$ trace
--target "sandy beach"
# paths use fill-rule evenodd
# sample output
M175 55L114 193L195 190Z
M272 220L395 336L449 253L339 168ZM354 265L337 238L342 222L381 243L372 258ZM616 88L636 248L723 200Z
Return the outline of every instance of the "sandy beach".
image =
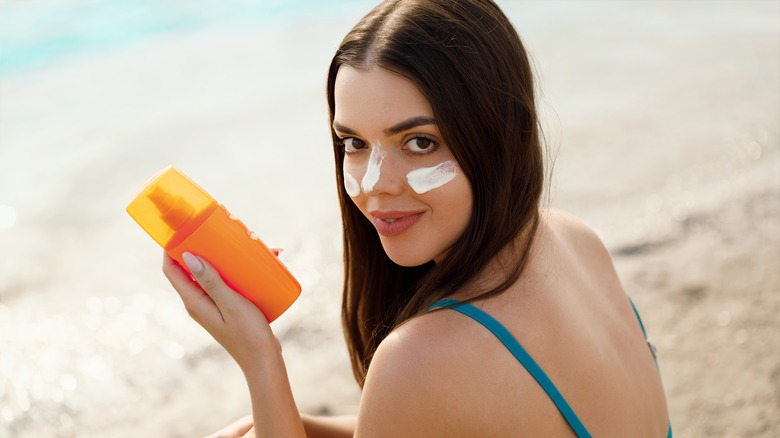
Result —
M190 318L161 272L161 250L123 211L144 182L159 169L171 163L191 176L273 247L285 248L281 258L304 288L300 299L272 326L280 339L298 406L304 412L327 414L355 413L360 395L352 376L340 327L341 249L339 219L324 97L325 69L341 38L374 2L319 2L317 8L267 9L238 2L233 11L208 1L204 13L184 20L186 6L143 4L135 22L110 22L108 6L74 0L58 3L0 2L0 104L0 437L185 437L206 435L250 411L243 375L227 354ZM780 437L780 191L780 1L667 1L586 1L499 1L516 26L535 62L546 141L554 164L548 206L572 212L596 229L613 255L616 267L656 346L676 437ZM102 43L62 49L81 27L94 29ZM141 35L130 32L151 19L155 25ZM104 28L115 29L108 42Z

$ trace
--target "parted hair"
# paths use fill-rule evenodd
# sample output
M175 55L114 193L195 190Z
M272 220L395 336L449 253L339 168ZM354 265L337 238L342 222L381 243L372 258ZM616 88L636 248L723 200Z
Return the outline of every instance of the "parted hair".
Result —
M335 157L336 175L343 224L344 272L342 323L356 380L362 388L371 359L380 342L398 325L423 312L435 301L461 290L485 268L509 244L516 244L519 235L533 236L539 221L539 204L544 182L543 155L534 97L534 84L531 66L520 38L508 19L494 2L489 0L387 0L373 9L344 38L331 62L327 82L327 95ZM336 108L334 89L339 68L344 65L359 69L382 68L400 75L413 83L428 100L442 136L472 186L473 206L467 228L438 264L432 262L416 267L402 267L391 261L384 251L375 228L361 213L345 191L343 177L344 152L332 127ZM517 281L529 256L532 236L515 246L515 255L499 281L470 300L501 293Z

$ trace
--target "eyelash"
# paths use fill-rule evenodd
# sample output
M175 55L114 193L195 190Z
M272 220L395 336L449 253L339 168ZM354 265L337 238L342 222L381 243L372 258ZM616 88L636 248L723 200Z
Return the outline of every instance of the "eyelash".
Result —
M355 151L349 151L347 150L347 146L346 144L347 140L356 140L361 141L364 145L364 147L368 145L364 142L353 137L340 137L336 142L337 146L344 150L345 154L350 154L354 153L359 152L359 150Z
M423 135L415 135L404 142L404 149L406 149L406 145L413 140L422 139L430 142L429 148L421 152L408 151L415 155L426 155L432 153L438 149L439 145L437 141L430 137Z
M439 143L432 138L424 135L415 135L403 142L404 145L403 149L409 153L415 155L426 155L432 153L438 149ZM352 154L364 149L367 145L367 143L354 137L342 137L337 139L336 143L338 147L342 148L346 154ZM429 148L421 152L409 151L406 146L410 141L421 139L430 142ZM347 150L347 140L356 140L362 143L363 147L357 150L351 151Z

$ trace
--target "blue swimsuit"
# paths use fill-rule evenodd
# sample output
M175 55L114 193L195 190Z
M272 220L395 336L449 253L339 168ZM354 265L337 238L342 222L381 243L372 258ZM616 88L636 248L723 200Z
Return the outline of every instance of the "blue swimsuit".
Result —
M471 304L448 299L438 301L430 306L428 310L438 307L452 306L451 308L477 321L493 333L526 369L548 395L578 437L591 437L590 434L553 383L541 368L504 326L488 314ZM632 306L639 322L646 339L646 333L640 317L632 301ZM672 431L670 423L667 437L672 438Z

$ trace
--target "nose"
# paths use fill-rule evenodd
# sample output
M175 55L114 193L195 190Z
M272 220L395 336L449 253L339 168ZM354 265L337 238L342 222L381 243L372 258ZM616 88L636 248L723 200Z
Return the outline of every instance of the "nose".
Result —
M380 147L372 148L367 168L361 183L361 187L364 193L369 196L378 196L382 194L399 195L403 190L404 178L399 173L398 161L389 153Z

